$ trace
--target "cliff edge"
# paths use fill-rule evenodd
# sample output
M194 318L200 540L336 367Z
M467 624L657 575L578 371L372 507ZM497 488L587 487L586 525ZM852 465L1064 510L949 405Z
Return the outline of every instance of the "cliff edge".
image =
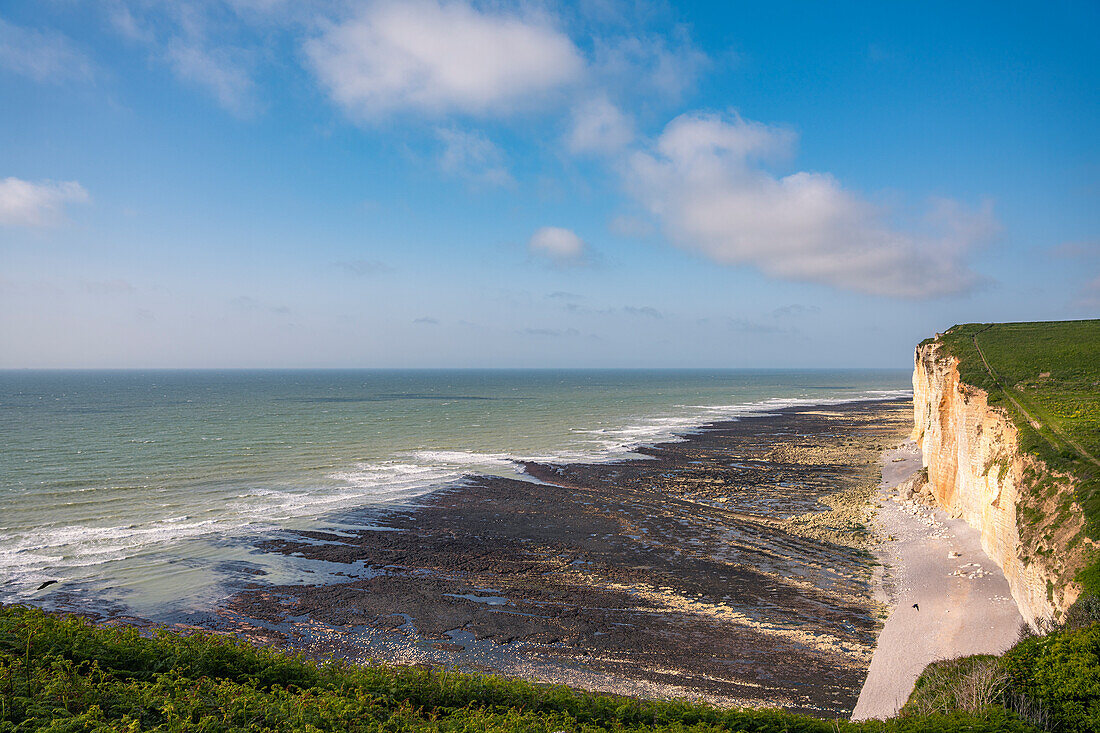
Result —
M1057 353L1049 368L1031 343L1005 349L1007 368L989 362L978 338L993 326L958 326L918 346L914 360L914 439L919 441L930 487L938 504L979 531L983 549L1002 568L1022 616L1035 628L1060 618L1082 591L1081 571L1096 561L1096 544L1090 539L1081 491L1091 486L1090 454L1054 417L1046 424L1042 388L1059 366ZM1098 403L1088 388L1072 391L1059 384L1060 399L1069 394L1080 404L1067 415L1082 415L1080 403L1095 411ZM1027 379L1017 380L1013 368L1028 372ZM999 348L1003 333L988 341ZM1026 330L1017 330L1013 337L1027 339ZM1072 322L1096 324L1096 333L1100 335L1100 322ZM1086 347L1085 360L1096 356Z

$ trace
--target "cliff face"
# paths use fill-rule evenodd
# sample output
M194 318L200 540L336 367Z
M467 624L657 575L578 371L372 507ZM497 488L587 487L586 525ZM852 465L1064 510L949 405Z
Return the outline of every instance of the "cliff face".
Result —
M940 506L979 530L983 549L1003 570L1022 615L1032 626L1060 615L1079 594L1076 585L1066 581L1066 560L1051 548L1053 537L1045 528L1026 526L1022 542L1017 508L1044 503L1029 489L1046 467L1035 458L1018 451L1018 435L1013 423L1000 409L989 407L985 391L960 382L957 359L945 354L940 344L933 341L918 348L915 355L914 386L914 439L919 441L933 494ZM1045 536L1046 543L1034 541L1033 536ZM1062 485L1057 494L1073 488Z

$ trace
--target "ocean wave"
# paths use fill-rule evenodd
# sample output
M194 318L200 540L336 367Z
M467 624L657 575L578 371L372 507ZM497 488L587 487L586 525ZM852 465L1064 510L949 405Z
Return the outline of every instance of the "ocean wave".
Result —
M598 454L588 460L599 461L615 460L644 446L667 442L680 441L711 423L754 416L764 416L785 408L839 405L847 403L906 397L912 396L912 390L867 390L858 394L834 398L812 397L771 398L754 402L712 405L682 405L687 414L671 416L656 416L639 423L616 428L604 428L576 431L598 436L592 441L599 446Z
M293 490L262 488L251 489L224 504L218 515L207 518L177 515L102 526L88 525L48 525L0 534L0 588L18 598L31 597L40 581L77 576L82 569L128 559L145 552L168 551L179 543L207 538L220 538L270 532L292 524L295 519L316 517L361 506L407 501L463 476L463 472L453 467L442 469L410 463L388 462L384 464L364 464L351 471L333 474L333 485Z
M0 533L0 587L4 595L31 596L41 581L87 574L87 568L131 558L142 553L170 552L179 543L207 538L257 534L295 526L303 519L314 519L357 508L405 503L476 474L506 475L535 482L523 472L523 463L610 462L633 454L641 446L680 440L710 423L769 413L788 407L838 404L911 395L909 390L869 390L860 394L834 398L784 397L737 404L684 405L617 426L571 430L572 438L558 451L530 455L454 449L420 449L398 453L388 460L363 461L329 474L315 486L283 488L259 487L245 489L226 503L190 514L173 512L170 516L155 516L107 526L80 525L46 526ZM113 491L97 500L115 500Z
M517 458L507 453L487 453L459 450L418 450L407 453L413 458L425 464L429 465L488 466L513 466Z
M681 414L663 414L618 427L605 427L589 429L574 428L570 433L583 437L573 445L554 452L530 455L453 449L421 449L398 454L410 463L379 462L359 464L355 470L332 473L330 478L364 489L366 493L357 496L365 500L388 501L424 495L467 476L487 473L496 475L507 474L525 480L534 480L523 473L523 465L528 462L547 463L589 462L604 463L638 455L635 451L644 446L684 440L687 436L714 422L770 414L777 410L791 407L822 406L911 396L911 390L867 390L859 394L833 398L812 397L771 398L755 402L715 405L681 405ZM385 488L379 484L392 481L393 487Z

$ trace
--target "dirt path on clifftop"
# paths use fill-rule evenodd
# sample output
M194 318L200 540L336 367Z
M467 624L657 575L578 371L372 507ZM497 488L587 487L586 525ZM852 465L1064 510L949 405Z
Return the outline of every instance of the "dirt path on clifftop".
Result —
M1095 465L1100 466L1100 460L1095 457L1076 441L1067 435L1055 421L1049 419L1043 422L1030 413L1002 382L988 361L978 342L977 337L983 331L979 331L971 337L975 348L980 357L987 372L1005 396L1033 426L1046 426L1082 457ZM1044 438L1056 451L1061 449L1039 431L1040 436Z

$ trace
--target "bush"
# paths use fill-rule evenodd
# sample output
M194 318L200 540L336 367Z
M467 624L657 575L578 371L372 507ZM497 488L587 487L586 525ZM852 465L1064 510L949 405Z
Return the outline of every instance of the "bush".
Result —
M1057 730L1091 732L1100 731L1100 622L1081 626L1081 618L1094 610L1090 604L1071 616L1075 623L1045 636L1024 639L1003 656L1003 666L1008 675L1011 691L1047 712Z
M579 692L560 686L539 685L496 677L448 673L441 670L315 662L230 638L201 634L183 636L161 631L150 639L134 630L96 627L81 618L54 615L31 609L0 606L0 733L133 731L278 731L282 732L523 731L550 733L554 731L640 731L792 733L913 733L920 731L1035 731L1005 710L991 709L976 715L955 711L928 716L856 724L843 721L827 721L777 710L727 710L685 701L649 701Z
M993 706L1003 705L1009 676L1002 667L1000 659L992 655L975 655L951 660L937 661L927 666L916 682L913 691L901 711L903 715L917 715L926 716L935 713L945 713L956 710L973 714L981 714Z

